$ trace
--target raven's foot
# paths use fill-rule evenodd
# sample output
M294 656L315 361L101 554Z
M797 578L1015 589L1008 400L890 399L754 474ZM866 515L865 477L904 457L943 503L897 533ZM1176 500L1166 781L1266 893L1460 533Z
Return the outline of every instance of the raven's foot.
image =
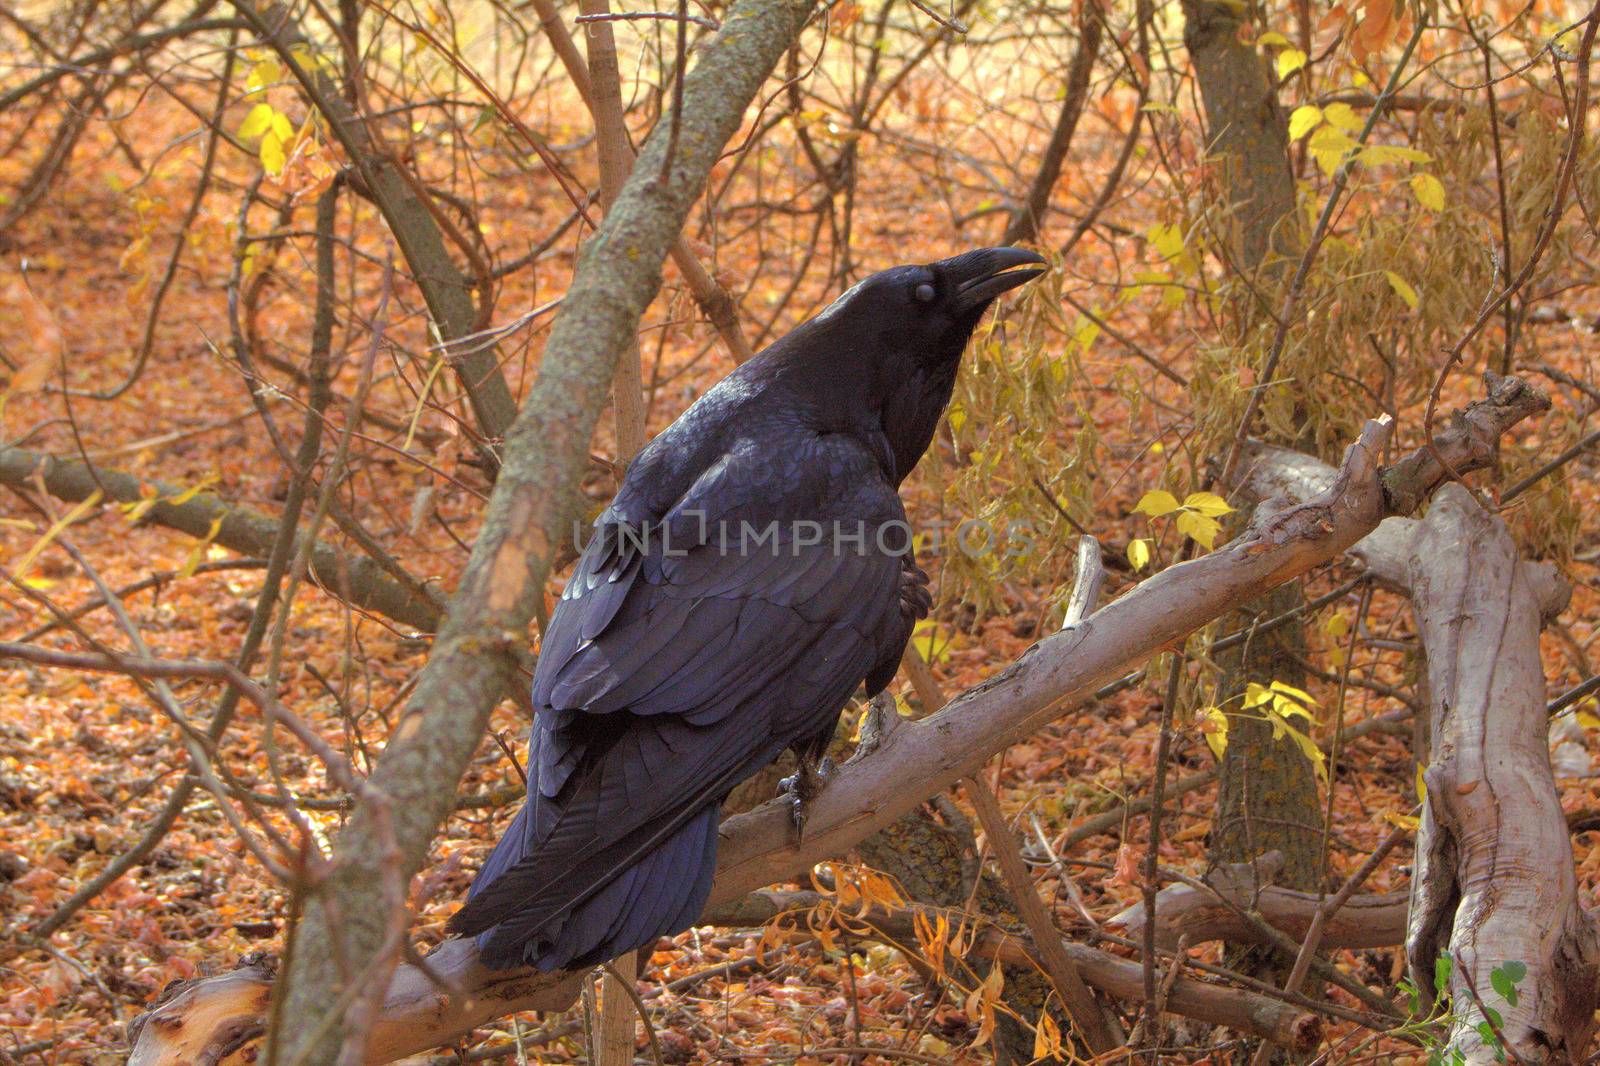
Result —
M791 805L791 814L797 843L803 839L804 826L809 816L805 806L820 793L826 781L835 771L835 765L831 757L825 755L814 766L809 760L801 759L796 773L779 781L779 796L789 798Z
M919 620L926 618L931 611L932 601L929 585L930 580L929 575L914 562L909 555L901 556L901 570L899 588L899 607L901 615L906 619Z

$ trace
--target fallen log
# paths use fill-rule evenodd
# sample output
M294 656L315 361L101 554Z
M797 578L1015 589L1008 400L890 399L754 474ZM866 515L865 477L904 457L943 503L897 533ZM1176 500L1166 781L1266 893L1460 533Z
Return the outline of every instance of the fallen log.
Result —
M1388 469L1376 462L1393 429L1387 416L1368 423L1328 489L1302 504L1264 516L1234 541L1213 552L1162 571L1076 624L1040 640L1003 672L963 693L938 713L917 722L885 721L892 728L866 742L812 803L805 838L795 842L788 807L779 800L724 822L713 908L770 884L802 877L818 862L838 855L978 768L995 754L1090 698L1097 689L1236 606L1337 556L1367 536L1400 504L1413 508L1447 477L1445 465L1461 473L1493 465L1499 437L1519 422L1550 407L1543 392L1517 379L1490 376L1488 397L1458 412L1430 449L1419 449ZM487 973L466 964L471 945L457 944L449 958L463 958L460 1000L472 1009L451 1009L440 1022L434 1000L426 1010L393 995L395 987L427 983L414 966L401 965L381 1013L384 1031L404 1031L413 1050L436 1046L480 1022L522 1009L552 1009L571 1001L573 974ZM135 1042L135 1064L168 1063L148 1040L161 1030L146 1023ZM395 1054L387 1050L368 1055L369 1063L391 1061ZM389 1009L396 1002L408 1015Z
M572 975L566 984L529 989L529 972L493 973L479 967L467 941L448 941L427 958L431 980L416 967L404 967L391 986L369 1047L369 1062L385 1062L429 1048L428 1034L446 1030L463 1031L514 1010L565 1007L575 996L583 975ZM251 956L227 974L171 985L158 1005L131 1023L129 1037L135 1048L128 1066L183 1066L194 1063L226 1063L260 1036L276 968L271 958ZM1322 1034L1322 1021L1315 1013L1254 993L1182 976L1174 982L1166 1007L1172 1013L1246 1033L1303 1053L1315 1047ZM1088 985L1117 998L1136 1000L1142 995L1142 964L1064 940L1061 945ZM812 908L829 900L811 891L765 891L754 893L706 917L716 924L760 925L785 913ZM989 927L975 935L967 957L1035 967L1042 966L1038 950L1032 939ZM894 943L917 944L916 916L936 920L938 909L914 906L850 916L851 930L869 929ZM450 997L446 988L471 989L471 996ZM946 914L955 927L962 922L961 914Z

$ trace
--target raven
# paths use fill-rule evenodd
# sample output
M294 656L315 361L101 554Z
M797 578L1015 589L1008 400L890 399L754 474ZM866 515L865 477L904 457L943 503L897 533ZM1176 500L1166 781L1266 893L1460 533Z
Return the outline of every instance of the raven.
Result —
M1044 273L1042 256L1017 248L986 248L925 265L900 266L872 275L719 382L638 454L612 503L604 510L547 626L535 674L526 802L480 871L450 929L478 937L481 962L494 969L530 965L546 971L600 963L693 925L708 897L715 867L720 804L734 787L792 747L802 760L795 786L796 824L841 711L859 685L873 696L891 681L915 622L931 607L926 576L914 563L899 487L925 451L951 396L960 358L976 324L996 296Z

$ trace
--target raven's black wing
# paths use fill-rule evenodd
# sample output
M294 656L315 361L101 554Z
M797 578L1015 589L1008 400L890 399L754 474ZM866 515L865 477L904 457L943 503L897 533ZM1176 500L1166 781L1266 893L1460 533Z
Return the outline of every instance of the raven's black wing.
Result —
M713 464L652 531L625 526L609 513L601 521L550 622L536 674L527 804L480 874L468 903L451 924L462 933L490 931L481 944L485 961L553 966L615 954L691 922L703 902L714 862L716 806L733 786L774 759L785 747L829 727L860 681L897 659L910 632L899 599L901 531L881 532L905 518L878 458L849 437L809 436L784 453L752 447L734 451Z

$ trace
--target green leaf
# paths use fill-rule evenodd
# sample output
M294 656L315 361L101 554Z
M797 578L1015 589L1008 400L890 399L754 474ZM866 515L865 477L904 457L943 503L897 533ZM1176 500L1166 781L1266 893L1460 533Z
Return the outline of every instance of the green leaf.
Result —
M1307 56L1305 52L1297 48L1286 48L1277 54L1275 66L1277 76L1280 81L1306 66Z
M1418 173L1411 178L1409 183L1415 197L1422 206L1433 211L1443 211L1446 201L1445 189L1439 178L1427 173Z
M1386 270L1384 274L1393 290L1410 308L1414 309L1418 306L1419 300L1417 292L1408 282L1395 272Z
M1291 114L1288 126L1289 135L1291 142L1298 140L1321 124L1323 120L1323 110L1317 106L1312 104L1298 106Z
M1503 967L1496 967L1491 972L1491 984L1494 990L1512 1007L1517 1006L1518 993L1514 983L1510 980Z
M1164 490L1153 490L1144 494L1134 509L1134 513L1142 513L1152 517L1160 517L1179 510L1180 504L1174 495Z
M1519 984L1527 975L1527 967L1524 962L1514 960L1503 963L1500 969L1504 971L1513 985Z
M1448 953L1442 953L1436 961L1434 969L1435 987L1438 992L1443 993L1448 991L1454 962Z

